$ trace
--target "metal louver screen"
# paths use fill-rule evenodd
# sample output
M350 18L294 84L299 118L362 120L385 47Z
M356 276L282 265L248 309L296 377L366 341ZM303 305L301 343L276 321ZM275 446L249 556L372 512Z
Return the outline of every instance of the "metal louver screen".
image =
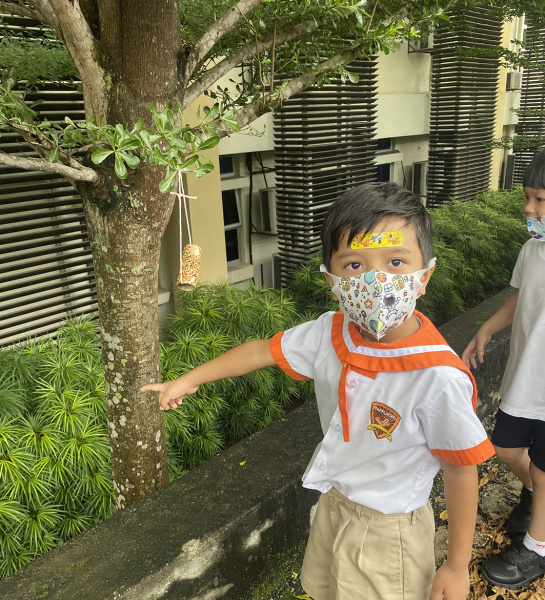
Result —
M465 14L467 30L458 27L453 31L446 28L440 28L434 32L434 46L432 54L432 84L430 118L430 142L427 190L427 205L432 207L446 203L453 199L468 199L490 187L490 182L492 151L483 145L493 140L499 70L499 59L493 55L459 58L457 51L477 47L498 46L501 40L502 22L489 8L469 9Z
M8 345L24 340L28 335L37 336L53 333L66 317L93 313L96 309L95 288L91 254L81 201L73 187L64 178L40 172L31 172L0 166L0 345ZM48 84L41 87L40 91L26 95L30 102L40 98L45 101L36 109L40 118L46 117L51 122L63 122L66 115L76 122L84 117L83 96L71 86ZM0 151L16 155L38 156L17 134L2 132L0 139Z
M532 114L520 115L518 124L515 128L515 135L520 136L533 136L538 135L545 136L545 94L544 71L536 68L525 68L523 74L520 102L520 109L536 111ZM522 185L523 178L526 168L537 150L520 149L514 151L515 161L513 180L514 185ZM527 19L526 40L534 44L541 57L545 56L545 29L535 29Z
M348 189L375 178L376 168L374 164L375 146L374 142L376 93L376 62L370 61L354 61L347 68L359 75L359 83L334 81L320 88L312 88L286 102L274 117L278 243L280 249L279 256L280 284L285 287L290 280L294 269L320 250L320 230L326 213L332 202Z

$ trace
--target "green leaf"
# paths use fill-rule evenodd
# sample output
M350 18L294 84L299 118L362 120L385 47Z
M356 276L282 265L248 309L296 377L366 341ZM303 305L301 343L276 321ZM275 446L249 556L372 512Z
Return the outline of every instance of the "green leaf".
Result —
M51 150L50 151L48 157L48 161L52 163L57 163L59 159L59 149L60 148L56 147Z
M219 136L216 135L209 138L197 146L197 150L200 151L207 150L213 148L219 144L220 140Z
M121 152L119 153L124 161L130 168L134 169L140 164L140 160L138 156L125 152Z
M209 164L202 164L199 168L195 170L195 177L200 178L204 175L210 172L214 169L214 165L211 163Z
M173 186L175 177L176 177L178 171L174 171L169 174L167 170L167 175L165 179L160 182L159 186L159 190L163 193L165 193L171 190Z
M94 164L98 164L102 163L105 159L113 153L113 150L109 149L100 149L94 152L93 152L91 156L91 160Z
M234 110L231 109L226 113L220 117L221 121L222 121L228 125L233 129L236 131L240 130L240 127L236 118L234 114Z
M180 170L187 170L189 166L193 165L199 158L199 156L197 155L193 155L188 159L181 164L178 168Z
M115 172L117 176L121 179L125 179L127 176L128 172L124 162L121 156L121 155L116 153L115 156Z
M131 136L131 137L125 140L121 143L119 145L119 150L124 150L124 151L132 149L136 149L140 147L141 145L140 139L135 136Z
M351 72L347 72L348 77L352 84L353 83L358 83L359 81L359 76L357 73Z
M213 119L219 114L219 109L218 105L214 105L209 109L205 108L204 110L206 114L204 121L205 122L211 121Z
M188 143L181 138L179 137L173 137L172 142L173 145L181 149L183 149L187 148Z

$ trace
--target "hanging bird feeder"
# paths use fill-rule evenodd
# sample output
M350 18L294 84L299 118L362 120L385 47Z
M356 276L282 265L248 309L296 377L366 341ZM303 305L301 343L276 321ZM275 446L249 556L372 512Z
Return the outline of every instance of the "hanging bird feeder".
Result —
M178 172L177 188L178 192L170 192L178 197L179 218L179 228L180 242L179 246L180 254L180 267L177 282L178 289L186 291L193 291L196 287L198 280L202 254L202 250L199 246L192 243L192 234L188 216L187 203L187 198L196 199L196 197L187 196L184 189L182 176L181 172ZM183 246L182 231L182 202L185 217L189 240L189 244Z

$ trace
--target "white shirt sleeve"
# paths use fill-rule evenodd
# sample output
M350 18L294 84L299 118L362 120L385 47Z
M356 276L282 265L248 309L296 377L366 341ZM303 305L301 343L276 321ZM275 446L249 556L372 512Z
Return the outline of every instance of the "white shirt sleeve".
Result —
M324 342L331 346L331 331L333 312L322 314L317 320L307 322L281 333L280 346L276 345L276 351L273 351L273 356L281 368L293 376L289 369L304 378L315 379L315 365L317 357Z
M518 289L521 287L522 273L522 265L526 251L527 245L532 240L528 240L523 246L520 251L514 268L510 282L511 286Z
M481 455L484 450L484 445L488 445L486 433L472 406L472 397L473 389L470 379L464 375L460 375L449 379L433 396L424 408L421 418L427 443L432 452L440 459L453 464L476 464L482 460Z

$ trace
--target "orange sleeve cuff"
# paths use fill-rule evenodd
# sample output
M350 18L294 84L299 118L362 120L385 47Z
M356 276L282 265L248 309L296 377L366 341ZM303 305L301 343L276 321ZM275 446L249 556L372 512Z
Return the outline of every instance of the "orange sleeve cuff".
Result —
M468 449L458 451L454 451L434 449L431 450L434 455L441 460L450 464L467 466L478 464L486 460L495 454L494 447L488 438L478 445Z
M295 380L307 380L310 378L296 372L290 365L283 354L282 349L281 342L284 332L280 332L272 337L270 343L270 350L273 358L279 367L290 377Z

